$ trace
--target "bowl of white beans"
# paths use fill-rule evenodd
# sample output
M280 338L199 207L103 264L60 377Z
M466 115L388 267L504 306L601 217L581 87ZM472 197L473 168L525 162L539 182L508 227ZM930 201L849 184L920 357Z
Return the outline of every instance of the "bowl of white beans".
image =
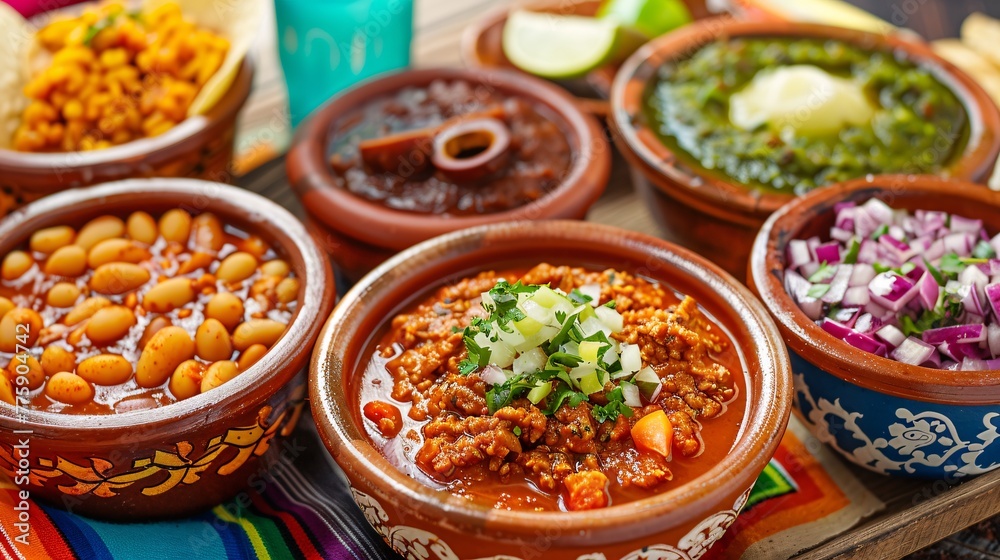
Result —
M253 193L217 183L182 179L140 179L63 192L30 204L0 221L0 467L29 498L39 498L93 517L128 520L181 516L215 505L251 485L282 452L282 438L290 434L300 414L304 395L307 358L336 297L329 263L298 220L283 208Z

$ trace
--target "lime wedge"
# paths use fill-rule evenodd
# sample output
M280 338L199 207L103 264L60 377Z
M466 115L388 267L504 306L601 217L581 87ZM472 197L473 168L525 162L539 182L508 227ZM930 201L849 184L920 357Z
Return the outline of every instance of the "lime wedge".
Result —
M685 3L681 0L605 0L598 10L597 17L616 21L624 26L632 28L649 38L654 38L678 28L691 22L693 18Z
M515 11L510 14L503 33L503 50L509 61L526 72L550 79L567 79L580 77L597 68L626 56L641 44L641 39L637 39L635 33L622 28L616 21L577 16L564 16L539 12Z

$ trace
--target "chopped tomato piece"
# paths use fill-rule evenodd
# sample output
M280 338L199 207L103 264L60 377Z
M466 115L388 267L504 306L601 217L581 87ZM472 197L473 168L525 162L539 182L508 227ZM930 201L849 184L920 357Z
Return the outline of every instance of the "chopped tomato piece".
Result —
M378 400L367 403L363 408L364 416L375 424L382 435L387 438L393 438L399 433L403 426L401 414L398 408L391 404Z
M568 492L565 502L566 508L572 511L596 509L607 507L611 501L608 492L609 479L604 474L598 471L583 471L568 475L564 480L564 484Z
M658 454L664 457L669 457L673 434L672 425L664 410L658 410L639 419L631 429L631 435L637 450Z

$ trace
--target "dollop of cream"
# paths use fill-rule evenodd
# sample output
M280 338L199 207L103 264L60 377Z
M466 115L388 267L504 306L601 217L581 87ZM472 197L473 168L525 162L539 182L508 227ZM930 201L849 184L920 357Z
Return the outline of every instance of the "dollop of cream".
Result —
M779 131L782 136L793 135L819 136L832 134L849 125L862 125L870 122L875 110L860 85L851 80L833 75L818 67L811 65L792 65L758 72L747 86L730 97L729 117L734 125L745 130L752 130L765 124Z

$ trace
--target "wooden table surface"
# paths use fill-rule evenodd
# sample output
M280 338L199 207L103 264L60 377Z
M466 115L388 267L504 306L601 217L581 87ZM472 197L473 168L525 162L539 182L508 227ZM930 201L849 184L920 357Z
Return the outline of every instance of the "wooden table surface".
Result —
M947 558L1000 560L1000 519L989 519L1000 514L1000 471L955 486L891 479L853 468L858 478L887 504L886 511L862 523L860 527L799 556L803 558L898 558L920 549L912 558L928 559ZM289 143L292 131L288 120L286 95L275 49L276 41L273 18L261 29L254 52L259 68L253 93L241 119L239 168L252 170L238 182L301 214L301 208L285 182L283 159L279 157ZM509 4L513 0L416 0L414 55L415 66L461 66L458 44L462 30L490 9ZM972 11L982 11L1000 18L1000 0L850 0L897 25L910 28L930 39L957 36L962 20ZM634 194L627 166L617 156L611 181L604 196L591 212L589 220L655 234L659 233L649 213ZM975 528L952 535L956 530L979 523Z

